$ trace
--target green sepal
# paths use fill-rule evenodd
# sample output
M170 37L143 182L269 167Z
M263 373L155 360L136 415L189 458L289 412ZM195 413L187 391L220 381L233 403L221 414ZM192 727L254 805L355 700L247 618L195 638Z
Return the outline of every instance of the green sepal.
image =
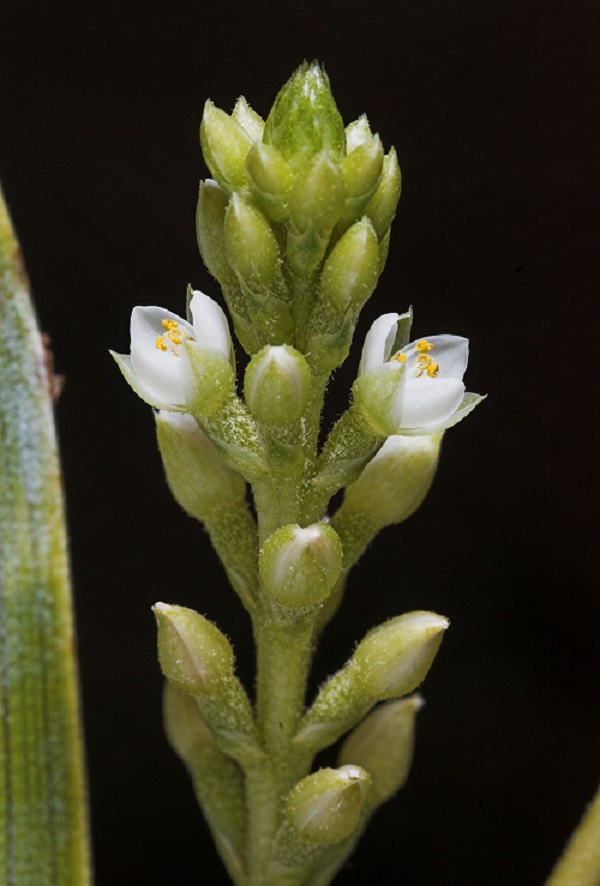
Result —
M199 249L203 261L211 275L221 283L231 285L235 283L235 275L226 256L224 229L225 215L228 204L228 197L216 181L210 180L200 182L196 219L196 230Z
M336 532L327 523L318 523L305 528L295 525L287 525L277 530L266 540L259 554L259 571L267 592L279 603L290 608L309 607L322 602L326 599L338 580L342 565L342 546Z
M246 175L253 197L263 211L272 222L279 223L285 222L289 215L288 203L294 179L291 168L274 146L255 141L246 158Z
M351 226L333 248L325 261L320 281L321 297L333 311L344 312L350 307L360 310L375 289L380 271L379 245L375 231L369 219L365 217Z
M217 410L232 395L235 379L235 371L230 361L220 354L208 351L192 341L186 341L185 346L190 363L194 380L194 387L190 401L187 405L187 411L197 416L208 416Z
M279 253L277 241L268 220L256 206L238 194L234 194L228 204L224 222L224 240L227 259L239 279L249 287L268 284L273 280L278 271L279 263Z
M307 776L294 786L285 801L285 815L297 837L303 842L315 845L332 845L350 836L359 823L371 782L369 773L357 765L347 765L336 769L321 769Z
M393 797L396 792L402 788L407 779L412 761L414 745L415 722L418 711L422 708L423 702L419 694L408 698L388 702L375 708L346 738L338 755L338 765L354 764L367 770L373 779L367 802L369 812Z
M231 116L245 131L251 140L255 141L261 138L264 130L264 120L251 107L244 96L240 96L237 101L232 112Z
M364 213L370 217L379 239L382 240L394 219L401 191L401 175L395 150L392 148L389 153L385 156L380 180L375 193L364 209Z
M245 159L252 142L245 128L225 112L218 108L208 99L205 105L200 131L200 138L204 159L212 175L228 194L246 185L245 168Z
M289 427L299 420L305 409L310 395L311 385L311 373L305 357L287 344L263 349L250 360L245 373L244 389L246 402L251 413L258 422L273 427Z
M403 366L398 362L391 361L380 365L355 379L352 389L354 408L374 433L386 437L399 431L393 419L393 407L402 378Z

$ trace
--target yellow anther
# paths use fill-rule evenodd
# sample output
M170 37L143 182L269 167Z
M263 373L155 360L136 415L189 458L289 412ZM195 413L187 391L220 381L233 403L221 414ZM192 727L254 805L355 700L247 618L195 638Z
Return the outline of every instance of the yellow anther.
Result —
M424 339L417 341L416 346L415 345L417 351L422 354L432 350L434 346L433 344Z
M404 363L407 359L406 355L399 351L389 359L400 363Z
M439 373L439 362L435 362L431 361L433 362L427 367L426 372L429 377L437 377Z
M164 337L162 336L158 336L155 343L157 349L161 350L162 351L167 351L168 349L164 342Z
M178 345L182 343L184 335L180 330L175 331L174 329L169 329L168 334L167 332L168 337L173 344Z
M179 326L178 321L168 318L162 320L162 326L165 330L169 331L174 329Z

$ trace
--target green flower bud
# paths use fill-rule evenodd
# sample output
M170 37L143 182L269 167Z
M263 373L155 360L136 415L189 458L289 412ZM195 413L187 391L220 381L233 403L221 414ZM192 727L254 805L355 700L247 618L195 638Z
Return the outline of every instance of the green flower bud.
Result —
M224 229L226 254L229 262L242 282L250 288L271 282L277 273L279 265L279 253L276 239L268 221L259 209L238 194L234 194L229 203L225 217Z
M408 776L413 757L415 723L416 715L423 703L419 695L405 699L393 701L378 707L359 724L347 738L342 746L338 759L340 765L357 765L367 770L372 778L372 787L369 794L368 803L370 808L377 806L391 798L404 784Z
M359 212L374 194L382 173L384 156L383 149L379 136L375 135L370 141L356 147L342 162L342 171L344 182L347 208L354 212Z
M374 194L364 211L371 219L380 240L384 237L394 219L401 190L401 175L395 150L392 148L383 161L383 167L379 184Z
M221 511L245 500L246 482L241 476L227 466L210 440L200 429L192 415L161 410L155 414L158 443L169 487L176 501L191 515L205 522L214 511Z
M276 148L271 145L256 141L246 156L246 174L249 185L255 200L271 221L281 223L288 219L288 202L294 179L291 168Z
M201 146L205 161L212 175L224 189L228 193L245 186L245 158L253 141L246 130L235 120L208 100L205 105L200 130Z
M390 620L369 632L354 651L353 660L360 670L361 682L373 699L382 700L400 697L412 691L423 681L433 662L449 623L447 619L433 613L417 611Z
M336 769L321 769L298 782L287 797L285 811L287 818L298 837L307 843L321 845L336 844L353 833L359 824L371 781L369 773L357 765L349 765Z
M343 313L351 306L360 309L374 291L379 275L379 246L376 234L370 220L365 218L351 226L337 243L326 260L321 277L321 297L333 310Z
M390 436L379 451L366 467L357 481L347 487L343 504L336 516L336 520L347 521L353 513L365 517L375 532L386 526L403 521L419 507L429 490L437 467L442 435L438 434L418 436Z
M242 95L236 103L231 116L245 131L253 142L261 138L264 128L264 122L260 116L252 109L244 97Z
M268 425L278 427L285 427L298 421L305 409L311 389L311 374L305 357L289 345L266 347L253 357L247 367L245 378L245 398L249 409L256 420Z
M361 145L368 144L372 141L373 137L366 114L362 114L359 118L348 125L345 130L346 138L346 152L349 154Z
M292 76L278 94L265 125L263 141L276 147L293 168L298 168L317 153L326 150L341 158L345 149L345 133L342 119L332 96L327 76L318 64L304 62Z
M220 694L233 674L234 658L230 643L217 627L197 612L183 607L157 603L153 608L157 620L159 661L164 675L179 691L198 696L212 696Z
M342 562L342 548L337 534L327 523L317 523L305 528L295 525L285 526L273 533L266 541L259 555L259 571L267 591L281 604L291 608L303 607L316 605L327 598L339 578Z
M305 166L297 176L290 197L289 210L291 219L301 232L310 229L329 233L339 218L344 207L344 186L342 173L335 157L330 151L324 150L314 157L312 161Z
M222 283L234 280L234 275L226 257L224 231L225 214L228 202L227 196L216 182L211 179L201 182L196 217L196 229L199 248L202 259L212 276Z

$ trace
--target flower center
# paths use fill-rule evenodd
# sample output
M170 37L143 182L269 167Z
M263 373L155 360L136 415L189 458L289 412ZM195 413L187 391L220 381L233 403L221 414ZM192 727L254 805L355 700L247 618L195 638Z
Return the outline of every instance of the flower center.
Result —
M170 354L177 357L180 356L181 347L183 343L189 336L180 326L177 320L169 318L163 319L161 325L166 332L156 338L155 346L159 350Z
M420 377L424 374L432 378L438 377L439 373L439 363L431 357L429 352L433 350L434 344L423 339L416 342L415 346L416 354L415 363L417 370L416 378ZM406 354L399 351L390 359L403 364L407 358Z

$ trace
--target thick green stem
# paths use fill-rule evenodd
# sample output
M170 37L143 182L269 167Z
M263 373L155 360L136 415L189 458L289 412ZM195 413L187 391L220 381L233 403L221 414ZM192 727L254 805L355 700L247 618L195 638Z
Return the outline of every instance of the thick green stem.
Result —
M7 886L31 886L44 883L54 886L85 886L91 882L85 789L70 586L62 496L50 392L51 382L16 241L0 194L0 506L0 881Z
M307 672L310 665L312 646L312 626L297 630L290 630L276 623L269 614L262 612L255 621L255 631L258 659L257 682L257 719L259 734L269 762L259 766L248 775L247 790L249 813L249 883L253 886L264 883L264 872L269 861L275 835L280 824L282 800L295 782L306 771L311 760L305 752L291 744L304 711Z
M600 882L600 787L589 807L547 882L545 886L598 886Z

